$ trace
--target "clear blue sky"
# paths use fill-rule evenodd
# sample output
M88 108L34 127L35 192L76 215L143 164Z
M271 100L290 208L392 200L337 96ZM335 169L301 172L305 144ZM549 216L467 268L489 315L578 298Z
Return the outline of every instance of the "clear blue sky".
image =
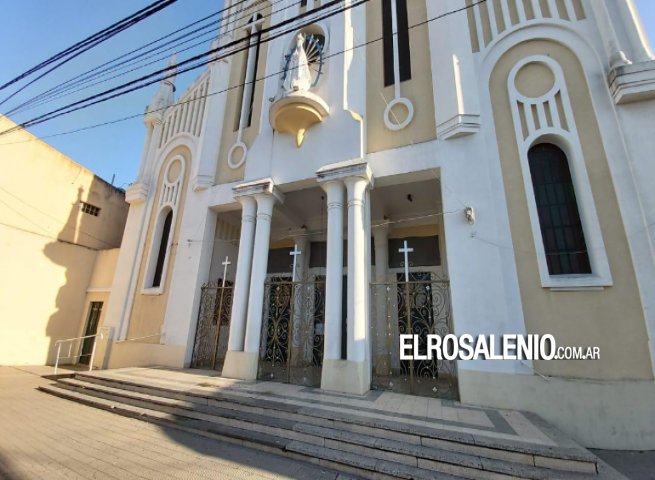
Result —
M4 82L63 49L151 3L152 0L0 0L3 12L0 33L0 82ZM47 138L46 141L76 161L109 181L115 173L115 185L124 187L134 180L139 165L145 132L141 119L137 119L69 135ZM20 98L24 99L84 71L222 8L223 0L179 0L177 3L80 57L29 89ZM31 129L36 136L45 136L142 112L157 88L152 86L145 89L88 109L68 115ZM655 0L637 0L644 24L651 37L651 42L655 43ZM184 90L200 71L177 76L178 94ZM209 48L209 34L206 43L191 51L180 54L177 60L182 60ZM15 121L24 121L48 110L38 109L14 116ZM66 99L79 99L90 90ZM8 141L0 137L0 159L2 159L2 143ZM4 98L8 90L0 92L0 99ZM167 63L162 59L161 68ZM0 111L5 111L5 104Z

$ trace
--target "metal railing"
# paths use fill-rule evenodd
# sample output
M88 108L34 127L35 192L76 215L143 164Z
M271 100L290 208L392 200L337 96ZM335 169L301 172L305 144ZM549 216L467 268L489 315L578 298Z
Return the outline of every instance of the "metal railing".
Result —
M163 333L157 333L149 335L134 338L128 339L118 340L114 342L117 344L124 343L133 341L137 341L141 340L158 336L161 337Z
M60 340L56 341L55 344L57 347L57 355L55 364L54 369L54 374L56 375L58 370L58 366L60 358L66 359L75 358L72 354L73 342L80 341L89 338L94 338L103 339L103 333L97 333L97 334ZM97 342L95 340L92 348L91 357L89 363L89 371L92 371ZM61 357L61 348L63 343L68 343L68 355L65 357Z

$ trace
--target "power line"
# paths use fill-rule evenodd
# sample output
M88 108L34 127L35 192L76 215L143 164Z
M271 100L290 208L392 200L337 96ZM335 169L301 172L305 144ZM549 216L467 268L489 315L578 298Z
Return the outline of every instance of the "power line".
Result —
M178 71L174 66L164 68L116 87L115 87L39 116L10 129L0 133L0 136L20 128L24 128L42 123L66 114L92 106L145 87L176 75L182 73L199 68L219 59L223 59L250 48L249 44L219 57L211 58ZM341 7L324 15L313 18L307 23L294 26L288 30L269 35L266 39L260 41L266 43L295 30L306 26L367 3L370 0L359 0L350 5ZM292 18L284 20L273 26L261 30L258 34L262 35L316 13L334 6L344 0L333 0L313 10L302 13ZM245 42L249 42L249 38L245 37L233 41L223 46L212 49L205 53L200 54L181 62L177 66L187 65L195 61L212 56L221 51ZM159 76L160 74L164 75L131 88L125 89L140 82Z
M144 113L138 113L116 119L71 130L44 136L39 138L50 138L77 133L84 131L114 124L133 119L142 117ZM180 105L216 95L228 92L234 89L239 88L252 83L253 84L284 73L285 71L281 70L260 77L248 82L237 84L215 92L212 92L175 104ZM444 18L457 13L468 10L478 5L485 3L488 0L478 0L478 1L466 6L456 9L417 23L408 27L410 30ZM383 40L383 36L367 41L350 48L335 52L325 56L324 59L328 59L339 55L359 49ZM185 71L197 68L237 53L238 51L218 58L214 58L207 62L190 68ZM23 128L21 124L0 133L1 136ZM357 3L345 8L345 9L354 8L369 0L361 0ZM0 146L28 142L32 140L25 141L0 143ZM171 77L174 75L169 75L148 84L148 85ZM171 107L163 107L152 112L164 111ZM330 16L340 13L345 10L341 9L327 16ZM314 18L311 23L295 28L302 28L315 22ZM70 113L76 110L72 110L63 114ZM268 41L272 40L272 38L265 40ZM51 120L49 118L42 121Z
M134 13L120 21L113 24L101 31L96 33L58 53L46 60L22 73L13 79L0 86L0 90L43 68L49 64L82 47L102 35L107 33L111 30L120 26L124 22L128 21L141 14L151 8L155 5L166 0L157 0L156 2Z
M196 39L205 37L214 32L205 32L178 43L174 43L183 38L204 29L217 24L217 21L202 27L140 54L132 58L123 61L111 67L107 67L93 74L88 74L114 62L128 55L130 52L75 77L38 95L7 112L6 116L28 110L76 93L125 75L161 61L163 56L146 63L141 64L146 60L172 50L178 53L190 50L204 44L205 40L193 44L181 50L177 48ZM254 12L250 12L227 22L222 27L236 23L253 14L260 12L269 7L265 6ZM286 10L303 2L299 1L262 16L264 19L282 11ZM232 29L221 33L218 38L224 37L239 29L238 25ZM111 72L123 70L134 65L138 65L105 79ZM157 40L158 41L187 28L187 26ZM145 46L131 52L139 51L155 42L151 42ZM235 12L224 18L228 18L242 12ZM285 0L277 0L271 4L275 5ZM167 48L162 50L162 47L173 44ZM216 15L212 14L205 18ZM195 24L203 20L198 20ZM80 87L75 89L76 85Z
M44 68L55 61L52 58L63 58L60 62L23 86L7 97L0 101L0 106L28 87L63 65L69 62L80 55L121 32L142 21L178 1L176 0L157 0L156 6L128 21L128 22L110 30L109 32L101 34L96 34L97 37L91 41L84 40L81 46L75 48L69 47L70 52L64 55L58 54L48 60L42 63L43 66L31 68L32 73ZM5 84L5 87L14 83L19 80L15 79ZM23 74L16 78L25 78L28 74ZM0 87L1 91L4 87Z
M172 36L207 20L217 16L229 9L235 7L249 0L239 0L235 4L212 13L194 22L167 34L152 41L82 73L39 94L24 102L6 113L8 115L13 113L25 106L45 97L49 97L56 92L60 92L90 79L97 78L102 73L118 69L121 65L131 62L149 53L157 50L173 42L177 41L202 30L215 26L221 21L236 15L238 11L229 14L224 18L211 22L161 45L133 57L110 67L109 66L124 58L158 43ZM194 37L194 39L209 34L209 32L205 32L204 34Z

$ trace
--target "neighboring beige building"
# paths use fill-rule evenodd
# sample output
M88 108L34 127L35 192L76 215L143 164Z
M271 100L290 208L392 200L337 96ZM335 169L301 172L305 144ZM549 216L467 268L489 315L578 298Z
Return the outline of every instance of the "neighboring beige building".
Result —
M102 304L90 302L106 302L109 295L115 262L122 237L128 210L123 191L113 186L26 131L22 130L3 137L0 148L0 249L2 256L0 282L0 365L40 364L53 363L55 354L54 343L58 340L85 335L91 310L103 317ZM0 117L0 132L16 125L5 117ZM75 344L72 352L79 354L80 344Z

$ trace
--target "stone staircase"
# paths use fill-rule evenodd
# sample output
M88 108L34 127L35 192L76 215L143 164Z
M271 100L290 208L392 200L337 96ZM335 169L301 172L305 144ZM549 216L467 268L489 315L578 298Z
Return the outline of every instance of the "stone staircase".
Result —
M418 479L568 479L617 478L601 468L599 473L599 459L570 440L554 442L548 445L508 438L504 435L487 436L462 430L440 428L439 423L411 421L412 415L394 414L383 410L353 408L336 396L334 403L313 400L306 395L292 398L237 388L182 388L178 385L144 381L127 377L118 377L105 372L77 373L73 378L62 378L53 384L39 387L42 391L100 409L213 438L310 462L360 478L380 479L389 478ZM551 437L562 435L547 425L546 431Z

